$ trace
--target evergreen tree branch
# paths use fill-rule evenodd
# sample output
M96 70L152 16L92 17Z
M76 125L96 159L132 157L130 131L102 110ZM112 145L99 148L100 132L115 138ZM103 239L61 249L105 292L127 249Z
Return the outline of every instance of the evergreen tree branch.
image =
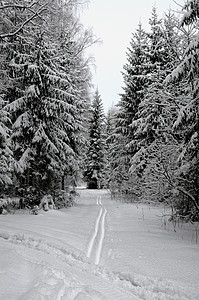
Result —
M180 192L184 195L188 197L191 200L197 211L199 214L199 205L198 205L196 200L192 194L185 190L181 187L175 185L173 180L169 174L168 170L164 164L162 164L164 170L163 174L167 180L170 186Z

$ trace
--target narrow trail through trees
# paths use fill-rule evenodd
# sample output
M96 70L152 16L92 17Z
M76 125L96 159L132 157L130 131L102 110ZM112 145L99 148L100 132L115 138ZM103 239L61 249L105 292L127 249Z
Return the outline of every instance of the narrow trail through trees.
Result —
M87 253L87 257L90 258L92 253L94 252L94 261L97 266L100 263L101 255L103 244L105 233L105 219L107 212L106 208L103 205L101 201L101 197L97 197L97 204L100 208L100 210L97 219L96 219L94 231L89 243Z

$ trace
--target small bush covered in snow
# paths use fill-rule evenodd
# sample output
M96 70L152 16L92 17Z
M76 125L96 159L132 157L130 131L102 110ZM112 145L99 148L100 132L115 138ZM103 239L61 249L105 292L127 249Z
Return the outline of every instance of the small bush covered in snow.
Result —
M54 200L56 208L60 209L64 207L71 207L75 205L76 203L75 199L78 195L76 191L72 190L68 192L67 192L64 190L59 190L55 192Z

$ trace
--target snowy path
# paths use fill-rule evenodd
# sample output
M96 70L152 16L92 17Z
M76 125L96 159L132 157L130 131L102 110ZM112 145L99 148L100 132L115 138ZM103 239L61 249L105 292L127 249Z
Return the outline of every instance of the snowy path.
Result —
M13 215L0 216L0 300L144 300L199 300L198 282L199 256L198 246L186 241L185 236L183 240L179 239L173 232L162 229L159 219L154 220L154 216L160 213L159 209L150 209L111 201L109 195L104 191L92 191L82 190L79 204L75 207L58 211L40 212L38 216L31 215L23 212L17 212Z
M97 266L100 262L101 255L105 233L105 219L107 212L106 208L102 205L101 198L102 197L97 197L97 204L100 208L99 214L96 220L94 232L89 244L87 253L87 257L90 258L91 254L91 253L94 249L94 244L96 243L95 259L95 263Z

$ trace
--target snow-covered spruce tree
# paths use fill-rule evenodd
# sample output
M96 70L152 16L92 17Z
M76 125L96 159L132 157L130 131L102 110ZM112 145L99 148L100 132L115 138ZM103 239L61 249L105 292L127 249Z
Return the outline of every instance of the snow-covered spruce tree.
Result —
M103 186L112 190L114 186L113 173L113 162L112 158L113 146L115 137L114 133L116 124L116 116L117 108L115 107L113 107L109 109L109 110L106 117L105 128L105 145L104 149L105 149L104 153L105 161L104 171L103 178Z
M149 71L150 82L148 85L143 98L140 102L136 113L130 125L131 130L134 132L134 137L130 142L128 146L136 145L137 150L133 153L132 160L132 169L138 169L138 175L141 175L146 165L147 161L147 146L154 142L157 137L160 130L159 126L163 126L160 124L165 122L163 116L162 118L161 111L166 108L167 103L161 104L163 95L162 90L163 88L162 83L165 76L165 71L167 67L167 63L172 60L168 54L169 45L166 45L166 41L164 38L162 26L162 20L159 20L155 8L153 8L152 12L152 16L149 22L151 26L151 31L149 35L149 50L147 54L148 58L148 65L147 67Z
M75 16L71 15L71 11L66 15L66 12L64 16L65 24L62 20L62 28L65 28L65 36L63 30L60 39L60 46L59 51L64 56L58 59L61 65L61 71L65 72L67 75L68 84L67 101L69 105L65 112L69 113L70 117L65 113L66 121L68 124L66 132L69 138L68 143L71 147L74 154L67 157L67 163L65 163L65 167L62 168L64 176L62 178L62 189L64 186L64 177L66 185L71 185L75 186L79 176L81 176L85 150L86 133L88 116L87 112L90 104L90 98L89 91L90 83L89 60L84 58L84 49L94 43L92 32L89 30L84 30L81 24L80 24ZM70 1L71 4L76 1Z
M4 108L6 104L5 97L7 89L11 84L9 78L8 69L6 61L7 54L7 50L5 46L5 42L0 37L0 197L3 192L7 192L6 189L12 182L12 153L10 141L10 136L11 132L10 128L11 124L10 115ZM9 31L10 25L8 17L4 12L2 7L4 3L1 3L0 12L1 12L0 16L1 28L0 35L4 35Z
M1 197L1 193L5 192L6 188L10 185L12 184L12 164L13 160L11 147L10 142L10 130L9 125L10 127L10 122L9 115L4 109L5 104L3 100L3 95L0 94L0 195Z
M130 175L129 170L130 155L127 151L126 144L127 146L126 140L126 136L121 133L118 129L118 107L114 113L112 121L112 127L110 131L110 135L108 139L109 145L109 151L107 157L108 159L110 176L109 181L109 188L113 197L121 200L122 199L126 200L127 196L130 195L135 194L135 181L133 185L132 183L133 179Z
M11 140L12 138L14 156L16 161L15 169L21 187L28 186L45 191L53 187L53 183L69 172L73 177L78 167L78 151L81 140L81 125L84 102L88 80L87 66L82 57L82 52L88 41L88 36L80 34L77 19L74 14L73 9L76 1L63 2L59 1L47 1L45 6L45 10L38 14L35 22L28 23L22 30L13 37L8 37L5 41L8 51L9 74L13 84L7 91L5 99L10 102L6 107L11 113L13 122ZM22 19L21 12L15 9L16 22ZM42 7L44 2L38 1L33 4Z
M138 106L141 101L143 97L145 88L148 84L148 74L147 65L148 65L146 52L148 52L148 40L146 32L142 29L142 25L140 23L138 27L135 34L133 34L130 44L130 48L128 48L127 57L127 62L124 66L124 70L122 73L124 81L123 93L121 94L121 98L118 104L119 108L118 117L118 129L129 141L132 133L129 127L137 111Z
M176 206L178 214L186 217L194 221L199 219L199 137L199 78L199 36L198 29L196 34L190 42L185 52L181 62L166 79L167 83L173 82L177 84L184 79L186 79L190 86L190 91L187 97L187 103L183 102L180 107L177 118L173 126L174 133L182 137L181 141L180 154L178 158L179 168L177 173L176 171L176 181L170 181L170 185L172 186L178 197L177 198ZM182 22L182 26L184 26L197 23L199 15L199 2L194 0L192 1L188 1L184 8L185 13Z
M88 145L86 161L85 170L84 176L87 183L88 188L102 188L104 168L105 163L104 156L105 149L104 132L104 116L103 105L100 94L99 94L98 90L96 90L91 107L90 117L89 124L89 132Z
M139 183L140 194L145 198L153 196L153 200L163 200L165 191L163 191L163 187L168 187L168 184L163 183L164 180L161 171L160 173L161 166L165 165L165 161L169 162L174 160L167 160L168 155L167 151L162 152L162 149L166 149L165 145L168 145L170 155L175 155L175 151L171 154L172 144L176 150L176 143L172 135L172 124L176 116L177 106L173 100L171 92L165 90L163 83L164 78L168 73L178 57L177 46L179 42L176 19L170 12L165 16L164 23L158 19L155 8L153 8L152 17L150 21L151 26L149 56L150 57L149 64L151 82L147 89L146 94L139 105L138 110L131 125L131 127L134 132L134 138L129 144L137 144L137 152L132 156L131 163L131 173L142 178L142 183ZM154 170L158 170L156 174Z
M168 49L165 48L165 41L163 36L162 23L158 18L155 7L152 11L152 16L150 20L151 30L150 34L145 33L142 29L140 24L131 44L131 48L128 55L128 63L125 67L126 73L124 79L126 86L124 90L125 92L121 97L119 104L120 108L118 121L120 122L117 126L122 133L124 141L121 143L125 145L126 166L125 175L129 178L126 183L125 185L128 185L128 180L132 188L132 193L137 195L137 186L140 185L141 176L146 166L147 160L147 156L146 145L151 143L154 139L153 135L159 116L159 112L160 106L152 102L149 96L146 98L149 88L153 96L160 87L155 85L163 81L164 76L161 73L161 68L163 69L167 58L168 62ZM157 95L158 103L161 98ZM129 169L131 164L131 174L130 176ZM148 112L151 106L151 114ZM150 123L154 121L154 126ZM122 155L119 156L121 160Z
M124 80L124 85L120 100L118 104L119 108L117 115L115 137L116 146L113 155L115 159L114 170L112 175L115 179L118 178L119 182L120 189L122 190L122 185L123 181L126 189L126 183L129 179L129 168L130 158L132 154L136 151L136 144L132 144L131 147L126 147L129 142L133 139L134 132L131 130L130 125L136 114L139 104L143 98L145 90L149 83L148 68L148 59L147 55L148 51L148 37L146 33L142 28L140 23L138 27L135 34L133 34L127 53L127 62L124 66L124 71L122 72ZM118 176L115 176L117 172Z

